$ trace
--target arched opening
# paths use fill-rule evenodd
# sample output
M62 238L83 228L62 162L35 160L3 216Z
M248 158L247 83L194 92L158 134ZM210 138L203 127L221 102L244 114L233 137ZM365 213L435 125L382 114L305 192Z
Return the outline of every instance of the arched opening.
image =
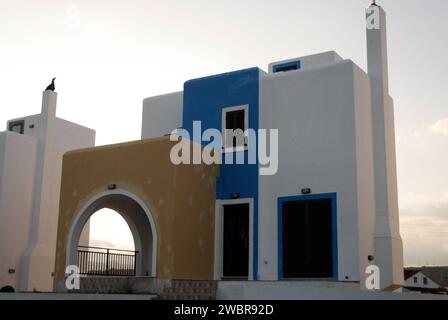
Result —
M90 199L77 214L70 229L67 241L67 265L76 265L82 270L91 270L95 272L84 272L84 274L99 275L128 276L132 275L139 276L156 276L157 233L151 213L143 201L127 191L111 190L97 195ZM99 243L89 241L89 246L84 246L82 233L91 218L98 220L94 227L102 230L103 235L115 235L113 225L106 223L102 224L106 211L109 215L112 211L120 215L127 225L134 241L128 241L128 248L116 248L123 246L126 235L123 239L115 238L122 241L110 243L103 243L104 247Z
M131 231L125 219L117 212L107 208L103 208L94 213L89 219L84 226L78 243L77 256L77 264L81 275L114 276L136 276L136 260L139 253L135 249L134 239Z

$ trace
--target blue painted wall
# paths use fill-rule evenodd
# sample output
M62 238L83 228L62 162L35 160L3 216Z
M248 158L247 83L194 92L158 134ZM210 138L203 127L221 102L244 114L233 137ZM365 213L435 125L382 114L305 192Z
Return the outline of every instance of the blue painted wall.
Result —
M193 139L193 121L201 121L202 131L212 127L221 131L222 113L222 108L249 104L249 128L257 130L259 126L259 68L252 68L242 70L188 81L184 85L183 118L183 128L188 131ZM217 193L216 198L221 200L230 199L231 192L239 192L241 198L254 198L254 237L253 241L254 255L253 259L254 263L253 277L257 280L258 268L258 184L259 171L258 164L243 164L221 165L220 176L217 181ZM245 151L245 163L247 163L247 151Z

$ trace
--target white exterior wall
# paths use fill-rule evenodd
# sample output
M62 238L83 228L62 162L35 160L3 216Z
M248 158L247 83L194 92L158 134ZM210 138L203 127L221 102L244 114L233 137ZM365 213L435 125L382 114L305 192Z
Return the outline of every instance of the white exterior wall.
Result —
M95 138L95 131L55 117L57 93L46 90L43 94L42 114L21 118L15 120L25 120L24 134L21 139L32 139L36 145L35 152L34 171L28 175L32 177L32 181L23 181L32 191L32 210L23 208L20 214L30 220L31 228L19 236L27 239L25 246L17 246L15 251L7 250L1 252L2 256L14 255L13 259L17 261L19 253L20 265L15 265L19 282L14 285L15 288L24 291L52 291L53 287L52 273L54 269L57 227L59 208L59 199L63 154L70 150L94 146ZM21 193L14 197L8 197L2 198L1 206L7 207L16 206ZM4 156L14 155L19 145L12 144L3 150ZM14 177L20 177L21 167L10 167L7 173ZM10 240L2 230L5 226L1 224L0 229L0 242L10 242ZM18 156L12 156L11 162L18 162ZM13 230L19 230L21 225L12 225ZM2 209L0 213L2 221L6 213ZM0 193L12 192L14 192L3 188ZM35 128L30 128L31 123ZM0 281L4 280L0 276Z
M441 286L429 278L420 271L414 275L405 280L404 285L405 287L422 288L433 289L437 289L441 287ZM423 279L425 278L427 279L427 283L425 286ZM414 276L415 277L417 278L417 282L415 284L414 280Z
M33 205L33 194L34 176L37 152L37 141L33 138L10 132L2 132L0 135L0 214L1 218L0 229L0 287L8 285L18 288L19 283L20 265L20 258L29 240L29 235L31 227L31 213ZM14 270L14 273L9 273L10 268Z
M360 284L361 288L365 289L366 280L368 275L365 272L367 266L375 264L375 261L369 261L369 255L374 256L374 247L375 201L374 166L373 155L372 120L371 93L371 85L370 80L366 73L354 64L354 85L356 141L357 163L357 181L358 203L358 228L359 254Z
M278 241L277 228L277 199L284 196L299 195L301 188L311 188L313 194L330 193L337 193L338 265L339 281L359 281L361 277L361 269L366 263L367 256L372 253L372 237L359 234L365 229L359 229L360 225L372 220L373 186L370 179L372 175L371 145L370 106L369 80L351 61L343 61L328 66L302 71L295 71L261 76L260 111L260 128L279 129L279 169L275 176L261 176L259 187L259 274L261 280L277 280ZM372 235L374 226L370 225L367 228ZM355 89L354 76L359 81ZM362 211L362 219L358 213ZM361 187L366 189L360 192Z
M422 294L414 292L410 293L402 293L388 292L376 290L366 290L362 291L357 288L356 284L349 283L317 281L318 282L308 281L274 281L250 281L246 282L230 281L221 281L218 283L217 300L439 300L448 301L448 296L444 295L426 294Z
M142 139L154 138L170 134L173 130L182 126L183 100L183 92L178 92L174 93L152 97L144 99L143 103L142 126Z
M273 67L280 64L297 61L299 60L301 63L301 71L302 71L332 64L336 62L339 62L343 60L334 50L326 52L295 58L284 60L277 61L269 64L268 71L269 69L269 73L273 73Z

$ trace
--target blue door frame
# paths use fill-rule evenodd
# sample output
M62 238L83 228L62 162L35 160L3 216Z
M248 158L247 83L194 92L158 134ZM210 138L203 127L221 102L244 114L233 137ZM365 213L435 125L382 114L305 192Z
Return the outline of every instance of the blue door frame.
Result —
M283 243L282 239L283 235L283 219L282 215L284 202L303 201L309 200L324 199L330 199L332 204L332 245L333 267L333 275L332 279L336 281L338 280L338 262L337 229L337 193L326 193L324 194L301 195L278 197L278 206L277 210L278 218L278 280L284 280L283 275Z

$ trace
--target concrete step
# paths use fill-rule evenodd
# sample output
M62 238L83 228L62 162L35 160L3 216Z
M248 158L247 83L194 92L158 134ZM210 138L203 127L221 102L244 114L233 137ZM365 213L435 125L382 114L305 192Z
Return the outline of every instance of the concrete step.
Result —
M215 281L192 280L191 280L172 280L172 287L177 288L217 288L217 282Z
M192 294L163 294L158 297L159 300L215 300L215 295Z
M80 277L80 290L74 290L75 293L105 293L128 294L150 294L155 293L154 283L154 279L149 277L107 277L89 276L89 277Z
M197 294L208 295L212 295L216 293L216 289L214 288L198 287L200 288L176 288L170 287L172 288L165 288L163 291L164 294Z
M164 300L216 300L217 285L216 281L185 280L171 280L171 287L165 287L162 292L159 296L159 299Z

